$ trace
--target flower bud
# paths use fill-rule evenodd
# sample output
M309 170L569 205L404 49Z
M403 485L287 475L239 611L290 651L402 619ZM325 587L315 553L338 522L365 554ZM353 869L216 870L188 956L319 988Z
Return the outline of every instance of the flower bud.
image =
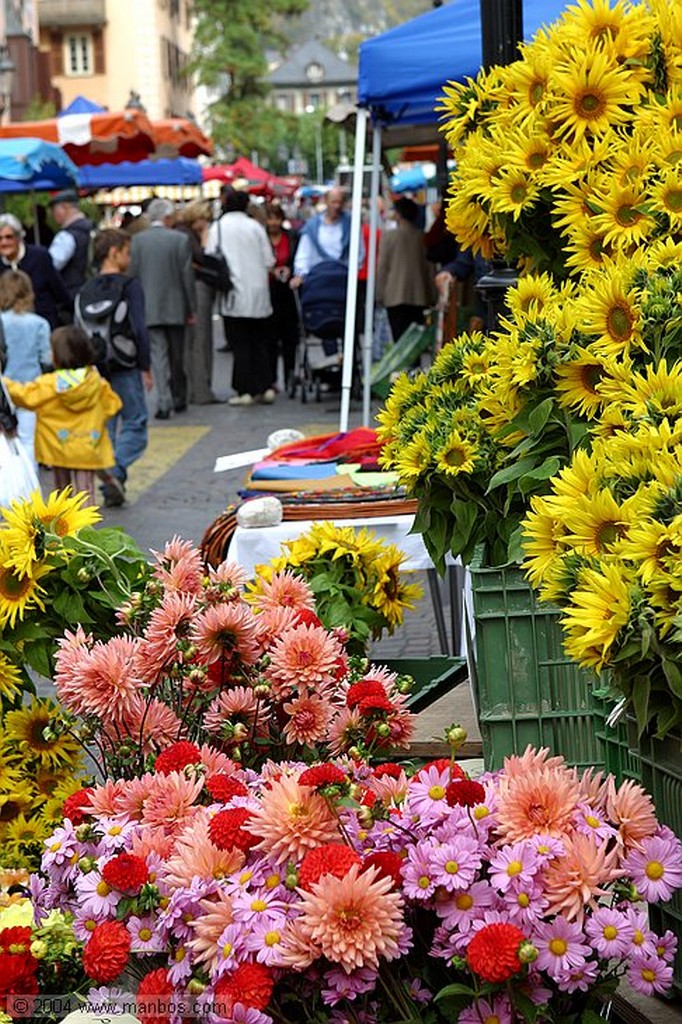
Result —
M454 725L446 730L445 739L446 741L453 751L459 749L467 739L467 731L459 725Z
M362 759L362 754L358 746L352 746L347 752L349 756L354 760L358 761Z
M47 955L48 949L47 943L43 940L37 939L30 944L30 952L36 960L42 959Z
M77 865L83 874L89 874L96 866L96 858L89 856L84 856L78 859Z
M203 668L194 667L188 674L188 681L191 685L198 686L202 685L206 678L206 674Z
M187 990L188 994L195 996L201 995L205 991L206 985L197 978L191 978L187 986Z
M537 949L530 940L521 943L518 952L518 958L522 964L530 964L536 961L539 954Z
M86 583L90 582L92 578L92 574L90 570L83 566L77 571L76 575L79 582Z
M233 736L234 742L240 743L244 741L248 736L248 729L244 723L238 722L234 727Z
M381 722L375 726L375 730L377 735L382 738L386 738L390 737L391 733L391 728L389 724L385 722Z
M253 687L253 692L255 696L259 699L266 699L270 697L271 693L270 686L266 682L262 681Z

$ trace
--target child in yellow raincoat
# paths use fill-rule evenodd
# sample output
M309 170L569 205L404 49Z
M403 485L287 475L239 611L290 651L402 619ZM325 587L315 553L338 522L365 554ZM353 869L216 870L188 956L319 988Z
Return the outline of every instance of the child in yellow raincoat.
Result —
M106 426L109 419L118 412L123 403L94 366L94 352L88 335L78 327L68 326L55 329L51 337L54 372L41 375L31 382L20 383L4 378L7 389L16 406L37 411L35 442L36 459L39 463L54 467L55 483L58 490L70 485L74 491L86 491L95 504L95 473L110 468L114 463L114 453Z

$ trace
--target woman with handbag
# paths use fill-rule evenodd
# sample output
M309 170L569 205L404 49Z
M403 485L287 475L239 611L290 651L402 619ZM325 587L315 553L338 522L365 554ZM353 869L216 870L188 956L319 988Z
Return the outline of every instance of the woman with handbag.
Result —
M213 336L213 310L216 291L216 277L213 259L204 251L211 217L209 203L203 199L188 203L180 210L175 227L187 235L192 251L192 265L196 279L197 306L196 323L187 328L186 366L189 388L189 402L197 404L211 404L219 402L212 390L213 360L214 351Z

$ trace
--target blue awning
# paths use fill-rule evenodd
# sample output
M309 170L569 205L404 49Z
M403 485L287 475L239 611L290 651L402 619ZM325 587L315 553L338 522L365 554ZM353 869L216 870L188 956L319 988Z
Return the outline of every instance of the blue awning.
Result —
M359 48L358 104L371 109L376 120L388 124L427 124L437 122L434 107L447 81L462 81L467 77L476 77L482 62L480 0L451 0L443 6L434 9L365 42ZM529 40L543 24L549 24L566 9L570 0L523 0L524 37Z
M54 191L73 187L79 183L79 171L60 146L34 138L8 138L0 140L0 192L7 193L34 191Z
M137 162L124 162L117 164L85 165L79 168L81 188L96 189L139 186L184 185L202 185L201 167L198 161L182 157L173 159L145 160Z
M61 117L76 114L99 113L106 112L106 108L82 95L78 95L69 105L58 113L56 117Z

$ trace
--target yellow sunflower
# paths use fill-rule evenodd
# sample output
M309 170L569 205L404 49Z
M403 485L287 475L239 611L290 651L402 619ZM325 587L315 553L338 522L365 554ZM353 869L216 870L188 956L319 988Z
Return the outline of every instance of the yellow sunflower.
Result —
M19 784L22 774L22 768L15 754L8 750L4 746L0 748L0 790L6 791L10 791ZM4 740L4 730L2 739Z
M647 252L647 257L650 269L653 273L658 269L672 266L675 267L682 264L682 242L678 241L667 235L663 238L659 239L652 243Z
M50 570L46 567L34 568L32 576L18 572L14 566L0 563L0 629L7 627L14 628L17 619L23 620L26 612L36 606L44 612L44 605L40 596L45 592L39 585L38 580Z
M579 304L579 326L582 331L594 338L595 347L606 356L618 356L628 352L631 346L638 344L641 338L639 306L635 289L628 287L626 276L620 268L609 261L605 266L605 273L592 275L589 286Z
M610 649L629 620L632 604L632 585L630 577L622 564L614 561L600 563L599 568L588 568L583 570L579 587L573 592L571 603L561 618L565 633L564 647L568 655L578 661L584 666L601 670L607 662Z
M671 523L665 524L652 520L636 523L630 528L627 538L622 539L617 546L618 553L621 558L636 565L638 574L643 583L648 584L652 582L659 576L666 575L674 571L675 566L680 563L682 552L682 520L679 516Z
M628 251L633 245L637 245L647 240L655 229L656 224L647 207L648 195L640 183L620 185L615 181L608 190L600 193L596 197L601 211L594 216L594 228L603 233L605 242L617 249Z
M39 494L34 495L32 501L34 515L45 527L49 532L61 537L72 535L85 526L89 526L101 520L101 515L97 508L88 504L89 496L84 492L72 494L69 487L61 491L53 490L45 501Z
M612 253L612 249L605 241L605 234L594 227L590 220L583 223L579 223L566 230L565 234L567 239L564 249L566 255L566 265L576 271L581 272L599 269L604 265L605 261Z
M565 408L572 408L589 419L594 418L604 405L604 399L599 395L598 386L607 372L607 360L583 348L577 348L570 359L556 368L556 388L559 404Z
M556 294L551 276L547 273L530 275L519 278L515 285L506 292L506 301L510 311L514 315L521 313L528 313L531 309L536 312L543 311L553 300Z
M648 54L650 32L654 27L653 21L641 4L633 8L624 0L619 0L611 7L611 0L577 0L562 17L562 29L576 47L584 47L586 42L607 48L613 59L619 62L636 59L643 60Z
M34 698L30 704L21 709L8 712L5 718L5 732L6 742L17 748L24 757L35 759L44 767L55 765L77 765L80 761L80 749L76 741L68 734L59 732L58 712L60 707L52 701Z
M400 451L396 453L393 467L399 474L400 478L408 487L416 482L429 471L432 456L431 447L427 438L423 433L419 433L404 445Z
M554 568L561 555L565 550L562 540L566 535L566 529L550 500L534 496L531 500L531 509L522 523L525 559L522 566L533 586L537 588L543 584Z
M609 489L601 489L595 493L577 498L572 505L566 505L564 509L564 523L568 532L567 542L573 545L577 552L584 555L597 555L613 552L616 542L628 536L630 527L636 522L642 506L637 496L618 503Z
M17 666L12 662L0 651L0 696L9 702L13 702L21 691L22 687L22 678L21 673Z
M537 43L520 47L523 59L513 62L506 70L506 79L508 87L514 93L521 116L532 114L546 95L551 71L551 60L548 50Z
M15 819L18 815L31 812L36 805L34 789L26 779L22 779L10 790L0 790L0 823L5 824Z
M671 228L677 232L682 228L682 166L678 165L662 175L660 180L652 185L650 189L650 206L654 211L665 215L668 219Z
M12 820L8 822L5 832L4 844L9 847L14 859L21 863L28 862L32 852L26 848L35 845L42 845L49 834L47 823L39 817L27 817L23 814L19 814Z
M376 582L369 604L380 612L387 619L391 631L403 621L405 609L412 610L424 592L419 583L406 583L399 567L406 556L392 544L383 553L376 558L373 566Z
M682 608L682 583L668 574L659 573L649 584L647 590L649 601L654 610L654 620L659 634L663 639L675 627L679 628L679 621Z
M464 436L457 430L453 430L445 442L436 453L436 469L447 477L454 477L463 474L470 474L474 471L477 457L479 453L477 445L469 439Z
M588 132L593 135L599 135L611 130L614 125L626 123L633 117L630 108L638 103L641 87L627 70L617 65L605 50L594 45L585 47L584 43L580 50L574 50L572 58L554 70L552 77L552 97L550 115L557 125L557 135L569 135L578 141Z
M532 206L538 197L538 186L532 180L528 174L519 168L511 166L503 169L491 184L489 194L491 205L491 210L496 213L511 213L514 220L518 219L522 212Z

